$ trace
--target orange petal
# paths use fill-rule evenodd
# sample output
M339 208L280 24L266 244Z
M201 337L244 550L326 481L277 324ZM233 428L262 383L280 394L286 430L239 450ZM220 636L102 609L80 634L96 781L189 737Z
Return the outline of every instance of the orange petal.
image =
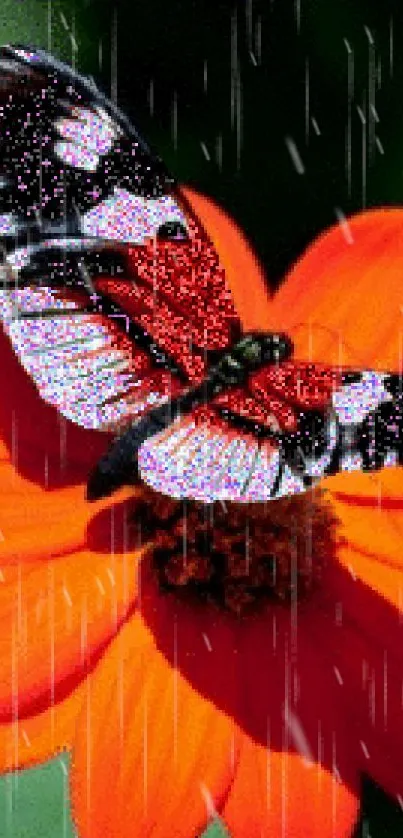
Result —
M242 712L235 717L239 726L256 744L265 747L270 746L271 751L296 753L304 760L313 764L319 762L330 776L334 768L334 751L337 742L337 770L342 784L357 794L357 773L355 769L354 754L350 754L348 716L340 709L334 687L334 674L324 670L321 658L317 653L315 643L305 629L305 613L303 604L295 603L290 606L273 608L248 620L240 634L239 662L241 683L243 688ZM311 602L305 605L310 614ZM324 633L322 639L325 645L327 639Z
M315 644L319 662L325 677L334 677L334 698L349 721L349 748L361 770L374 777L387 791L403 800L403 715L402 698L403 676L403 632L402 605L398 608L398 601L402 602L403 574L381 566L379 573L375 561L370 562L354 551L345 549L340 556L341 565L329 569L324 581L324 588L317 600L304 609L305 627Z
M85 498L85 485L81 484L71 487L48 491L33 483L20 477L10 466L2 469L0 465L0 568L5 564L36 561L51 557L67 555L77 550L85 549L87 541L87 530L94 518L110 505L110 499L105 499L95 504L89 504ZM113 496L117 509L117 502L134 498L136 489L125 487Z
M166 838L175 824L175 838L188 838L201 832L213 814L221 808L230 786L237 757L234 723L218 697L227 696L230 706L237 696L234 667L236 660L230 631L218 613L208 609L205 618L196 609L176 608L171 597L154 596L154 607L144 591L142 582L142 604L153 628L146 624L144 614L138 614L121 630L91 678L91 692L80 722L73 757L72 786L72 806L79 833L84 838L118 838Z
M181 187L181 191L202 223L217 251L233 296L236 309L240 316L244 329L265 328L267 313L269 309L269 292L265 273L244 234L232 219L210 199L188 187Z
M402 209L382 209L362 213L348 220L348 229L337 224L317 239L296 264L274 297L268 311L267 328L288 330L295 341L297 357L330 363L342 363L377 369L394 370L402 367L402 309L403 241L401 233L403 218Z
M403 533L403 497L394 494L395 484L391 481L384 480L383 475L387 476L389 469L385 469L377 479L371 479L371 475L362 475L363 480L357 479L355 475L344 475L344 480L337 478L333 483L333 478L327 481L327 488L331 490L331 497L333 510L338 520L338 534L341 544L348 544L364 556L397 569L403 569L402 543ZM393 469L400 477L400 484L402 479L401 469ZM342 488L342 491L331 489L335 485Z
M86 548L65 557L29 565L17 566L11 576L5 575L0 592L0 617L2 625L2 635L0 643L0 714L11 717L17 713L33 714L35 706L37 712L54 699L60 699L82 678L114 634L135 603L137 591L137 557L135 551L126 552L125 505L117 505L99 515L89 529ZM91 543L95 551L88 549Z
M358 498L359 506L381 506L393 510L403 508L403 484L401 467L397 468L385 468L379 471L368 473L354 472L350 474L341 474L328 478L323 485L336 499L354 504Z
M46 710L34 716L29 716L20 720L0 724L0 773L28 767L46 760L63 750L71 749L73 741L77 718L86 695L87 684L85 680L63 700L52 705Z
M358 816L359 803L355 794L340 782L335 765L335 772L327 771L318 764L309 763L298 755L284 751L280 752L258 745L243 735L240 757L235 779L222 815L232 838L260 838L283 835L289 838L339 838L349 838Z
M388 649L390 654L403 665L403 648L400 638L403 633L403 571L375 554L370 556L348 545L340 545L337 550L338 561L333 563L326 569L320 598L321 606L334 614L339 610L366 641L369 646Z

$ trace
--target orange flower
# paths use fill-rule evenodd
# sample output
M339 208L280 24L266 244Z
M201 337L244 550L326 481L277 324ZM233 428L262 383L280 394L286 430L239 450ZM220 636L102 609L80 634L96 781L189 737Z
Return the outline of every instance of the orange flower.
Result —
M239 619L212 606L191 604L159 590L144 548L139 549L136 491L123 489L112 498L89 505L83 500L87 473L105 447L105 438L58 420L53 410L42 403L1 336L0 475L0 614L2 629L0 664L0 762L2 770L32 764L73 743L72 806L81 838L195 836L218 811L233 836L348 836L357 817L361 772L370 774L393 795L403 795L401 700L403 667L401 610L403 582L401 548L403 495L399 468L370 475L344 475L326 480L326 488L339 523L336 556L331 556L320 588L303 602L296 601ZM261 327L286 330L294 337L297 357L377 368L399 369L401 356L401 292L403 269L402 210L372 211L351 220L348 237L338 226L312 245L270 303L267 299L261 272L238 230L211 202L187 189L187 194L216 243L246 328Z

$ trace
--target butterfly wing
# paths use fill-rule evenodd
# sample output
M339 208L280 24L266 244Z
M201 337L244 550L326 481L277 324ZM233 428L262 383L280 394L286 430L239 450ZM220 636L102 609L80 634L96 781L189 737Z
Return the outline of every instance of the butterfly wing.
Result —
M247 389L229 392L216 397L216 404L221 415L227 416L228 421L250 429L253 422L258 433L272 433L279 438L284 459L307 484L326 475L340 471L369 470L396 463L401 455L401 397L403 381L399 375L365 370L360 371L292 360L276 366L264 367L249 377Z
M304 491L304 483L281 458L281 446L273 440L260 440L255 434L239 429L230 428L225 420L220 420L213 408L197 410L191 415L174 422L167 430L151 437L140 448L138 454L138 470L142 480L159 492L178 498L189 498L206 503L217 501L259 502Z
M265 501L301 492L325 476L341 471L370 470L401 462L403 431L402 377L394 374L333 368L322 365L289 361L274 366L266 366L249 376L248 387L232 389L215 397L206 408L197 408L192 414L178 419L164 430L149 437L137 448L138 469L142 479L158 491L176 497L196 499L208 503L218 500L245 502Z
M77 424L100 430L118 430L205 376L207 352L227 347L241 330L217 254L163 165L151 152L126 117L88 80L42 51L9 46L0 48L0 117L3 141L0 147L0 242L3 253L0 288L0 318L19 360L36 385L42 398L56 407L63 416Z

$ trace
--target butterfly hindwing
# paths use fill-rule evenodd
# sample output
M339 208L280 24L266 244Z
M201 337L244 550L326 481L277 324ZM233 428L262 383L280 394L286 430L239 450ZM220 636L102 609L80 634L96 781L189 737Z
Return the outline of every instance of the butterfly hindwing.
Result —
M138 465L141 478L155 490L176 498L190 498L205 503L217 501L259 502L305 490L303 483L282 460L280 446L274 442L267 440L262 441L252 434L229 427L227 422L219 418L212 408L202 408L187 416L179 419L162 432L154 435L139 448Z

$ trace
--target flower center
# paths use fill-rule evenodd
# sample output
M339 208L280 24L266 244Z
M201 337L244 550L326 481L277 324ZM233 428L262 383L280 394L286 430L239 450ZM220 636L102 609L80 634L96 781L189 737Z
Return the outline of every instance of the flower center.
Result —
M161 590L179 590L182 594L203 597L240 615L265 600L286 602L305 597L319 584L326 562L334 550L336 521L323 490L315 489L300 495L264 503L247 504L216 502L211 505L190 501L174 500L145 488L138 510L144 538L151 539L154 545L152 560Z

